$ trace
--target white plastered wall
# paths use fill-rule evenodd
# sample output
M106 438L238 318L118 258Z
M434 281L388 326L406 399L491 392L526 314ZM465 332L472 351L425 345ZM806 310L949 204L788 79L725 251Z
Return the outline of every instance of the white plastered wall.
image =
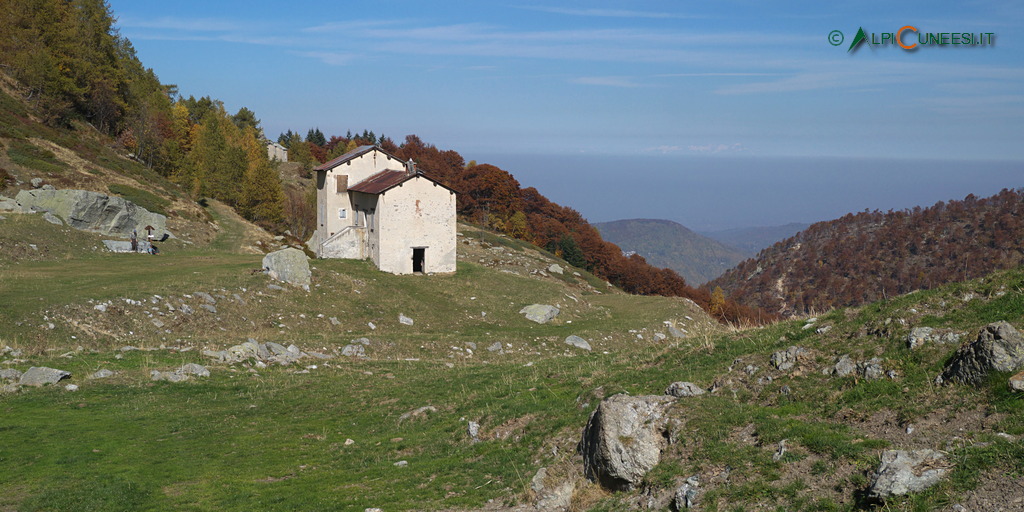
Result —
M409 274L413 272L412 248L425 248L424 273L450 273L456 271L456 197L454 193L422 177L417 176L387 191L379 197L376 210L377 227L379 239L377 254L373 255L374 261L381 270L398 274Z

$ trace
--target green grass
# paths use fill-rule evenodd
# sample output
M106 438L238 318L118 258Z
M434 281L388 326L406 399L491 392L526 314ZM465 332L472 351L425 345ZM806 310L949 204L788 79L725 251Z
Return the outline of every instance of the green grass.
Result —
M151 212L167 215L166 208L170 205L170 201L147 191L120 184L114 184L107 186L111 193L116 194Z
M56 156L51 151L40 148L30 142L19 140L12 140L7 150L8 155L12 162L27 168L47 173L58 173L67 169L67 165L56 158Z
M32 364L67 369L81 389L73 394L59 386L0 396L0 464L18 471L0 472L0 510L364 510L454 510L522 500L538 467L582 469L573 454L584 425L601 398L615 393L660 394L673 380L720 386L718 392L680 401L670 414L679 423L678 442L668 447L642 490L610 496L581 483L582 508L619 511L648 493L672 493L687 476L701 475L704 510L855 510L881 449L901 446L869 427L872 418L890 416L909 423L939 411L950 417L981 407L994 423L988 433L954 433L965 441L949 450L956 469L938 488L889 504L895 510L927 510L946 505L993 472L1019 478L1022 444L994 436L995 431L1024 435L1024 399L1007 390L1003 374L981 388L935 387L931 382L955 347L930 345L910 352L903 339L911 327L924 323L961 332L976 332L985 320L997 317L1021 326L1020 270L818 317L833 329L822 335L795 320L748 331L699 330L701 314L680 299L591 292L582 279L529 279L462 260L455 275L426 277L383 274L366 261L315 260L312 290L268 291L268 277L250 272L260 266L261 255L239 253L246 244L241 225L215 206L208 211L221 225L220 238L201 250L179 242L164 244L162 256L116 255L93 250L100 237L52 225L33 215L9 215L0 225L0 344L23 349L25 361L4 365L24 370ZM262 369L211 364L212 377L179 384L149 382L148 371L173 369L186 362L210 363L199 353L203 347L225 348L249 337L330 352L361 336L370 337L369 360L334 359L300 374L306 364ZM166 311L163 305L127 306L122 299L146 300L155 295L182 301L197 290L219 295L216 314L164 315L165 328L155 329L145 312ZM820 370L847 352L857 361L879 356L900 378L875 381L823 376ZM769 368L770 355L793 344L814 353L809 367L787 375ZM517 311L529 303L559 304L563 313L547 326L527 322ZM669 319L687 322L690 339L652 341ZM529 249L492 234L463 233L470 236L521 254ZM588 354L566 348L561 341L570 333L588 338L596 349ZM429 404L438 410L421 418L401 421L400 415ZM119 372L111 380L93 381L83 378L101 367ZM466 422L480 422L483 442L469 442ZM790 451L777 462L771 456L784 438ZM118 346L163 348L117 354ZM497 340L506 347L501 355L484 349ZM399 312L416 320L412 327L397 323ZM106 314L92 309L96 302L111 303ZM977 301L958 300L967 291L980 295ZM729 480L710 478L728 470Z

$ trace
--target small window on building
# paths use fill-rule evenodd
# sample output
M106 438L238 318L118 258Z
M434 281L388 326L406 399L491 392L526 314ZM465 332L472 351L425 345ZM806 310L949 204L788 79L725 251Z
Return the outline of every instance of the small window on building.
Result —
M347 192L348 175L336 175L336 193L343 193Z
M338 213L339 219L343 219L347 218L347 213L346 209L342 208L338 208Z

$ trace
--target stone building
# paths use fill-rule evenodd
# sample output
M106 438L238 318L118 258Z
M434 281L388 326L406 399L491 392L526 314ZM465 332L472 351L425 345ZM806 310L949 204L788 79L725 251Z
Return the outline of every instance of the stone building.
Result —
M412 161L405 163L377 146L362 146L315 168L317 183L317 230L307 244L319 258L371 259L380 270L397 274L424 273L450 273L456 271L456 192L417 171Z
M268 140L265 140L269 159L273 161L275 159L281 162L288 162L288 149L276 142Z

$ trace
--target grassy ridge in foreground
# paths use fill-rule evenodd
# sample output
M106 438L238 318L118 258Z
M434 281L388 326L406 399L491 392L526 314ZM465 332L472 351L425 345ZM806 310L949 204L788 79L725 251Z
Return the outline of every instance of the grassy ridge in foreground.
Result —
M700 475L704 510L858 510L872 507L863 495L882 448L944 448L954 464L951 476L929 491L888 503L892 510L930 510L961 502L973 510L995 503L985 489L1008 489L996 498L1015 500L1024 431L1024 400L1006 390L1004 374L979 388L931 384L955 347L931 344L911 352L904 341L911 327L924 325L951 330L970 339L991 320L1024 321L1024 271L1016 270L822 316L807 329L801 320L737 332L714 331L697 310L682 300L598 292L583 279L545 277L524 269L546 267L546 255L465 236L458 275L450 276L390 276L362 261L315 261L313 292L266 290L266 276L248 274L260 257L231 252L244 245L238 227L227 224L215 249L189 252L185 246L154 259L81 252L11 261L6 248L0 292L0 346L11 343L26 352L25 361L4 363L4 367L52 366L73 372L74 394L56 386L0 396L0 461L11 470L0 473L0 510L130 510L461 509L529 500L531 479L540 467L549 467L549 484L582 472L574 449L587 417L601 399L614 393L661 394L670 381L684 380L719 389L673 409L679 434L639 491L610 495L591 484L579 482L573 500L579 510L622 510L648 498L670 496L686 476ZM212 377L179 384L149 382L149 371L205 361L198 348L223 348L249 337L332 351L363 334L371 338L367 360L336 358L309 368L211 365ZM142 301L153 294L179 298L197 291L243 296L245 306L222 298L216 315L199 313L156 330L143 309L118 305L101 314L88 303L127 297ZM843 353L860 362L877 356L895 379L834 378L821 373ZM541 326L524 320L516 311L528 302L559 302L564 310L555 323ZM794 344L806 348L812 356L789 373L769 366L771 353ZM653 341L664 320L685 321L692 335L686 340ZM27 219L40 247L62 233L37 219ZM568 334L583 334L596 348L591 354L568 349L560 342ZM112 380L92 381L83 378L101 367L119 372ZM472 444L465 430L469 420L481 424L481 442ZM122 344L169 348L116 354ZM401 415L429 405L437 411L403 420ZM399 312L416 319L414 327L397 323ZM496 339L504 344L502 353L483 350ZM772 456L783 439L789 451L777 460Z

